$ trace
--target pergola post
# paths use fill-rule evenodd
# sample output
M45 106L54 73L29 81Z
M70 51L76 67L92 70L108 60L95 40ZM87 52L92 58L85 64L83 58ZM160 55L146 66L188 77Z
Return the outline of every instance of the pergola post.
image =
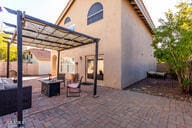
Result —
M21 11L17 11L17 53L18 51L17 56L17 67L18 65L17 71L18 75L17 73L17 84L18 88L17 95L17 113L18 111L17 117L17 121L19 122L17 122L19 127L23 125L23 115L22 106L23 106L22 102L23 98L22 87L22 13Z
M60 51L58 51L57 66L57 78L59 78L59 74L60 64Z
M98 39L95 43L95 56L94 69L94 92L93 96L95 97L99 97L97 95L97 76L98 62L98 50L99 44L98 46L99 41Z
M9 74L10 62L10 44L11 43L7 42L7 76L6 74L7 78L9 78Z

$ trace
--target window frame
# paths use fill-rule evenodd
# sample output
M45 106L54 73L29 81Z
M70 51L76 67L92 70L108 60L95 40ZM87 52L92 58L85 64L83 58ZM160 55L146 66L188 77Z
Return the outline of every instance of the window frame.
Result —
M103 11L104 13L103 5L99 2L94 3L90 8L89 8L87 16L87 25L91 24L103 19ZM95 6L99 6L100 7L97 11L93 11L93 13L91 14L89 14L92 10L94 7ZM101 16L95 17L100 14L101 14ZM94 20L90 20L94 18L95 18Z
M70 17L66 17L64 21L64 24L66 24L70 22L71 20L71 18Z
M60 72L65 73L75 73L75 61L74 57L62 57L60 65L61 65L60 70ZM71 59L74 63L73 64L69 63L67 63L65 62ZM74 69L73 70L73 71L70 70ZM65 71L65 69L66 69L66 70Z

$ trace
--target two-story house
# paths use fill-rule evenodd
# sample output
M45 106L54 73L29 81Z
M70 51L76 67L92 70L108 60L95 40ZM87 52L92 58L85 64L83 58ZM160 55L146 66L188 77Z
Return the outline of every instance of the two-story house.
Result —
M62 12L56 22L56 24L70 29L100 38L99 47L98 76L98 83L105 86L122 89L146 77L146 72L150 70L156 70L156 61L153 56L153 50L151 46L152 40L152 30L154 27L153 23L142 0L69 0L67 5ZM60 61L60 73L78 73L84 76L84 80L90 82L93 80L94 61L95 49L94 45L90 45L84 46L61 52ZM51 56L52 64L52 72L56 72L56 63L57 53L53 51Z

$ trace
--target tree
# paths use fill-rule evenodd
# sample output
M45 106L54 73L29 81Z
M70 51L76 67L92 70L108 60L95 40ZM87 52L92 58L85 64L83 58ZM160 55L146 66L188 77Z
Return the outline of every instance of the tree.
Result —
M160 61L167 62L169 65L171 70L173 70L176 74L181 88L185 93L189 92L191 83L190 76L191 78L192 64L192 3L182 2L177 5L176 6L177 10L174 14L170 9L169 11L165 13L166 18L165 19L161 19L159 20L161 24L161 25L154 30L154 36L152 45L154 49L154 56Z
M9 37L9 36L2 32L0 32L0 61L6 61L7 59L7 44L8 43L4 42L4 38L2 37ZM10 47L10 61L15 61L17 57L17 49L15 45L11 44Z

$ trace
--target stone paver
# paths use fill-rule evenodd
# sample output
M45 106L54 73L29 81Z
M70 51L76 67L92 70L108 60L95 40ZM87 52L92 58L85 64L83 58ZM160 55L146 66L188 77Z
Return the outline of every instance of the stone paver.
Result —
M99 98L92 98L92 86L83 86L82 91L87 94L75 100L72 100L45 110L37 113L32 113L25 116L24 120L26 123L26 128L192 128L192 104L187 102L178 101L171 99L139 93L129 91L125 90L124 91L103 87L98 87L98 92ZM17 117L11 114L0 118L0 126L4 126L4 120L13 120ZM63 100L67 99L65 96Z

